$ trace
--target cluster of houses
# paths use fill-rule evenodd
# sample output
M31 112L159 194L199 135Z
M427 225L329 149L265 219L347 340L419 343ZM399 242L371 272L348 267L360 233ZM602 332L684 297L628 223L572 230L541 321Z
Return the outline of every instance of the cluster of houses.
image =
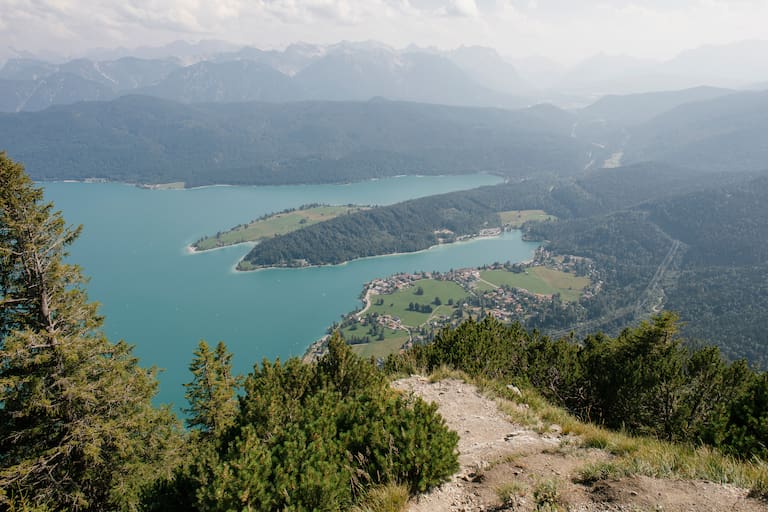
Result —
M573 256L555 256L541 246L535 253L531 261L524 263L495 264L481 268L469 268L457 269L442 273L432 272L406 273L396 274L386 278L375 279L366 286L364 293L372 304L384 299L376 297L394 293L418 285L419 280L432 279L455 282L467 291L467 299L455 305L454 315L431 315L428 325L416 326L403 325L401 319L394 315L376 315L375 319L363 312L358 313L357 320L364 324L371 320L389 329L404 330L410 334L411 342L420 337L419 332L427 335L444 326L455 324L468 315L476 318L485 315L490 315L504 322L510 322L524 319L526 315L547 306L552 299L551 295L533 293L526 290L498 287L488 290L488 286L478 287L483 282L481 275L481 270L504 270L521 272L530 267L544 265L558 270L590 276L592 283L584 292L584 297L591 297L600 291L602 283L596 275L593 262L589 259Z

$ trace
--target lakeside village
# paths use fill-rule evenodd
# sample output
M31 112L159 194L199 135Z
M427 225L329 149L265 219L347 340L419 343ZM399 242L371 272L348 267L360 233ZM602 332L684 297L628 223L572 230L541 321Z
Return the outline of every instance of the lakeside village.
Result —
M524 323L533 317L553 316L554 310L581 309L579 301L590 299L600 292L603 285L591 260L583 257L555 255L540 246L535 252L532 260L522 263L497 263L481 267L460 269L443 272L402 273L371 281L364 288L361 296L365 307L344 316L341 321L330 327L327 335L313 344L305 355L305 359L311 360L323 354L328 336L338 330L347 343L356 348L361 355L381 358L415 344L428 342L444 327L453 326L470 317L478 320L490 315L505 323L519 321Z

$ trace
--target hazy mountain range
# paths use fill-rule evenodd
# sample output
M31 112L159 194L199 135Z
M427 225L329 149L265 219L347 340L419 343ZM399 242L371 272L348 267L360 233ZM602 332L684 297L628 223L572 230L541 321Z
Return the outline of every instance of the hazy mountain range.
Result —
M195 44L176 42L163 47L91 51L86 57L58 63L29 58L9 59L0 70L0 110L8 112L40 110L52 105L94 100L108 100L131 92L191 103L259 101L280 102L314 100L363 101L376 97L398 100L456 105L518 108L545 101L568 107L587 104L603 95L681 89L700 86L750 88L766 87L768 76L768 41L749 41L721 46L710 46L684 52L669 61L660 62L621 56L597 55L568 70L542 58L509 60L487 47L462 47L450 51L413 47L398 50L376 42L342 43L330 45L293 44L280 51L237 46L218 41L204 41Z
M768 168L768 92L733 92L725 89L698 88L681 91L610 97L574 113L547 104L518 110L449 106L375 99L363 102L259 102L187 104L148 96L126 96L110 101L96 101L51 107L41 112L0 113L0 138L14 157L24 161L35 179L83 179L93 177L122 181L159 183L184 180L188 185L218 183L242 184L342 182L390 175L491 172L517 179L543 174L568 175L601 167L618 153L615 165L648 161L662 162L705 172L761 171ZM249 64L260 69L272 69L256 63Z
M192 56L189 46L171 46L167 52L143 50L136 52L145 57L123 56L113 60L76 59L59 65L32 59L10 59L0 71L0 108L4 111L35 111L54 105L82 101L112 99L128 92L143 94L190 103L259 101L282 102L311 100L364 101L375 97L442 104L516 108L534 103L533 99L521 97L522 92L531 90L519 77L513 67L492 50L484 48L463 48L450 52L437 52L413 48L399 51L377 43L342 43L330 46L292 45L283 51L263 51L252 47L204 55L199 60ZM169 56L176 49L180 56Z

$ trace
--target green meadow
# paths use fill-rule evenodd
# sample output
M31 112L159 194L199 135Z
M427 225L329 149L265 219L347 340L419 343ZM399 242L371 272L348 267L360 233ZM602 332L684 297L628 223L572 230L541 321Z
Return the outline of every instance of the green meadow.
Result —
M440 315L451 315L454 308L448 305L449 300L455 303L465 298L468 292L455 282L427 279L423 279L418 281L412 286L389 295L372 295L373 304L367 312L399 317L403 325L410 327L417 327L428 321L430 317ZM430 313L423 313L416 311L409 311L408 307L410 303L422 305L429 305L434 310ZM439 306L434 303L436 298L441 299ZM376 303L383 300L383 304Z
M368 208L359 206L348 205L344 206L335 206L321 205L273 214L233 228L227 231L218 233L212 236L204 237L193 244L193 248L198 251L203 251L246 242L256 242L260 240L292 232L307 226L343 215L356 212Z
M584 289L590 282L588 278L550 268L537 266L526 268L524 272L518 273L505 270L486 270L479 273L482 280L477 288L483 291L493 287L488 285L505 286L524 289L532 293L548 295L560 294L562 301L577 301Z
M548 214L542 210L513 210L509 211L498 212L503 226L516 229L521 227L525 222L532 221L556 220L556 217Z

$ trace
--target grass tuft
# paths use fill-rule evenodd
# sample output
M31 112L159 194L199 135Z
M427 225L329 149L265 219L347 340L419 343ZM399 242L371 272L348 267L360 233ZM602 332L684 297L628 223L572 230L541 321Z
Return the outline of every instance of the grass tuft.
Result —
M445 365L443 365L433 371L429 376L429 381L432 383L438 382L444 380L452 379L470 382L471 380L467 374L462 371L453 369Z
M499 485L496 489L497 496L502 505L515 504L527 494L528 488L524 483L516 481L512 481Z
M533 495L536 511L549 512L554 512L560 510L560 496L557 483L555 480L549 479L537 483L533 491Z
M405 508L409 497L408 486L393 484L388 484L370 489L367 493L362 503L352 509L352 512L402 512Z
M629 476L625 468L613 462L606 461L589 464L583 467L575 481L579 483L590 485L596 482L604 480L617 480L624 477Z

